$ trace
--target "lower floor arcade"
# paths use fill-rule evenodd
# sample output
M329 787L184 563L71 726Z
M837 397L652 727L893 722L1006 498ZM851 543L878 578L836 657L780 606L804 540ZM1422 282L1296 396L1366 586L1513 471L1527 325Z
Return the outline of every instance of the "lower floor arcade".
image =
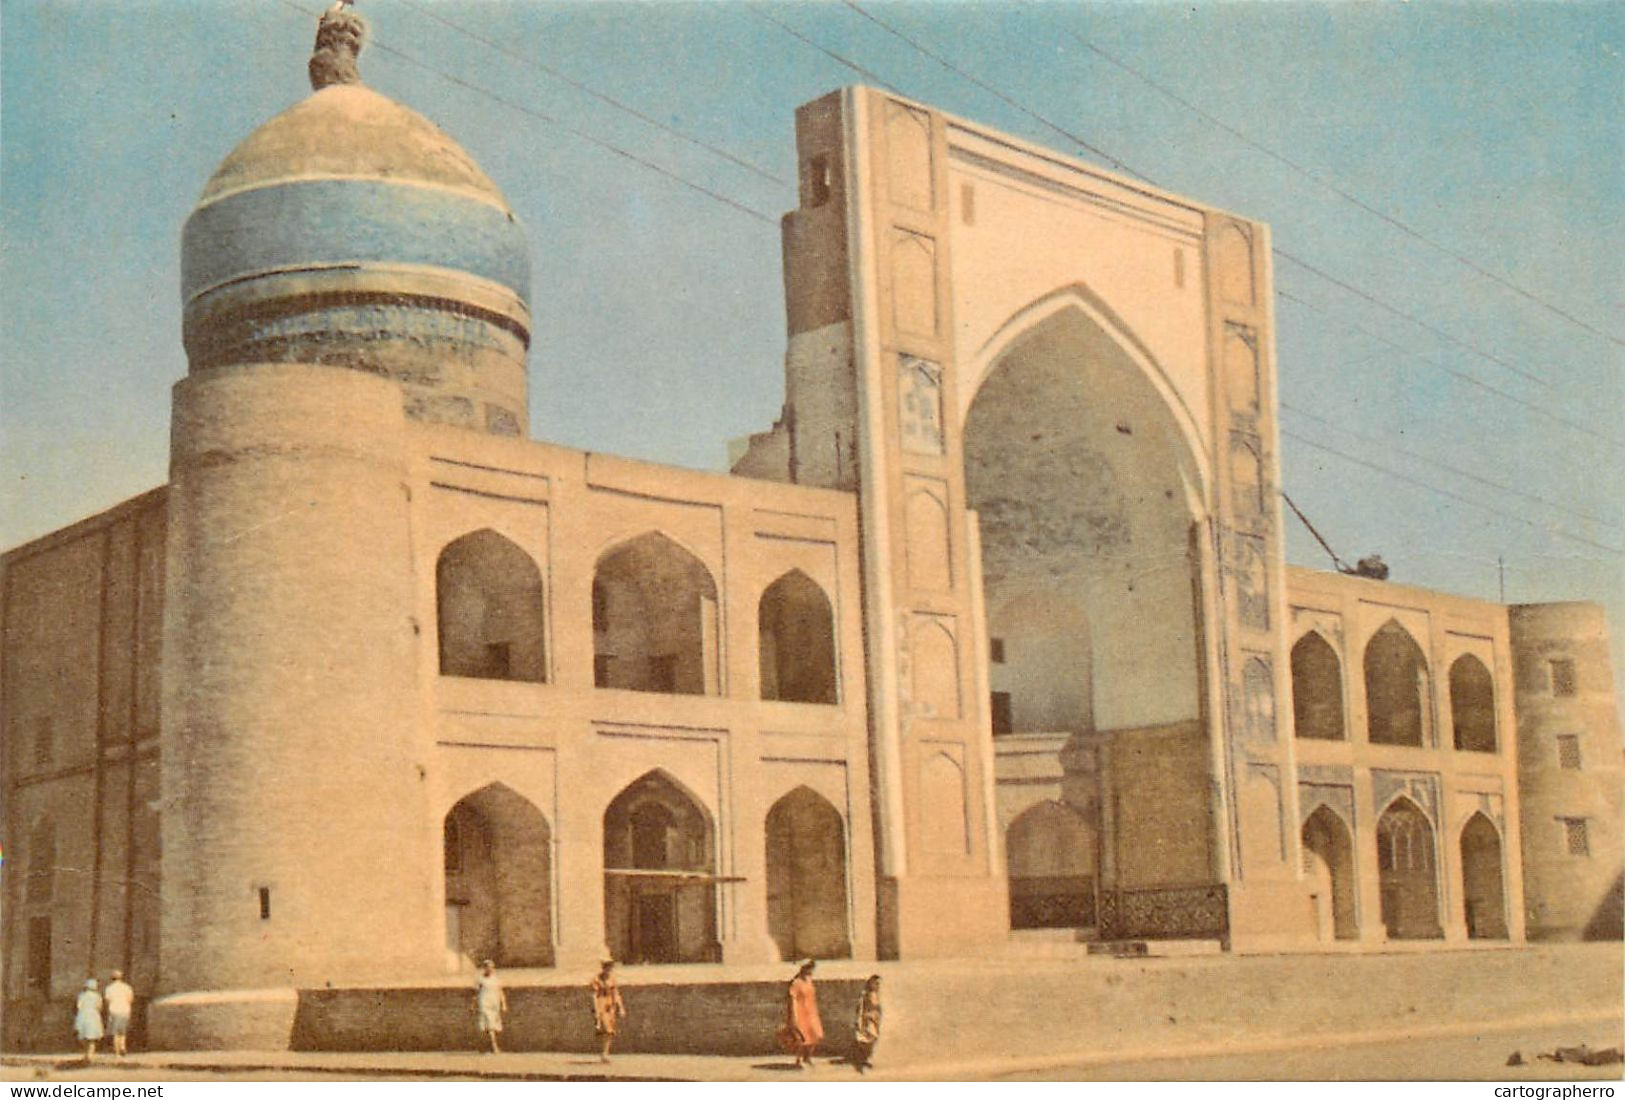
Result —
M1300 776L1298 848L1319 943L1419 940L1515 940L1519 899L1510 882L1502 795L1454 785L1447 777L1363 769L1361 775L1329 776L1323 767L1304 767ZM1036 733L999 738L997 799L1008 873L1011 929L1073 929L1083 938L1111 938L1100 917L1115 896L1139 895L1149 904L1175 909L1206 886L1197 848L1136 860L1126 855L1138 817L1178 812L1166 800L1126 788L1113 765L1133 758L1109 737ZM1221 938L1221 932L1176 924L1165 930L1170 937ZM1156 735L1157 731L1124 731L1116 740Z
M829 796L800 783L771 802L754 826L724 836L714 807L666 770L653 767L609 797L601 808L596 849L589 854L558 835L539 806L502 781L492 781L459 798L442 819L446 967L463 970L489 958L500 967L543 967L599 954L627 965L854 957L855 945L872 944L872 923L856 912L853 897L868 893L853 877L851 822ZM577 854L598 855L588 868L568 865Z

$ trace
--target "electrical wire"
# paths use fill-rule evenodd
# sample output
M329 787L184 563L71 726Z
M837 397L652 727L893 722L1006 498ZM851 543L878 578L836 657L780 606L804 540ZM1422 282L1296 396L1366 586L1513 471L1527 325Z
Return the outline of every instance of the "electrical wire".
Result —
M1625 346L1625 340L1600 329L1438 241L1398 218L1368 203L1342 186L1254 139L1071 29L1066 29L1070 37L1112 65L1128 73L1176 103L1258 151L1409 236L1426 244L1483 277L1504 287L1574 326L1618 345Z
M1155 187L1165 187L1154 178L1129 166L1125 162L1033 110L945 58L897 28L867 11L854 0L841 0L845 6L938 64L1036 121L1103 158L1119 169ZM1272 250L1276 255L1388 312L1405 320L1488 362L1541 386L1551 386L1548 379L1519 367L1500 357L1459 338L1404 310L1327 272L1292 252L1276 247Z
M779 28L806 45L831 58L844 67L898 95L906 94L875 72L816 42L768 13L765 6L753 4L747 6L747 10Z
M374 49L399 59L460 87L484 96L501 105L559 129L612 154L653 172L767 225L777 226L777 219L683 176L663 166L586 132L544 112L506 98L490 90L439 69L373 37L369 43ZM320 14L292 0L281 0L284 4L310 17Z
M1420 359L1423 363L1502 399L1528 409L1555 422L1616 448L1625 448L1625 443L1585 425L1499 388L1473 375L1439 362L1389 339L1362 326L1340 319L1339 324L1395 350ZM1325 307L1278 288L1276 296L1331 317L1333 313Z
M1290 438L1301 444L1337 456L1357 465L1382 473L1398 480L1551 535L1592 547L1617 556L1625 553L1620 549L1554 526L1539 524L1524 517L1509 513L1382 465L1363 459L1283 428L1280 433L1283 438Z
M1593 513L1573 509L1544 497L1512 487L1393 444L1389 441L1358 433L1328 418L1299 408L1284 401L1278 401L1280 408L1295 415L1308 418L1358 440L1382 447L1395 454L1402 455L1488 487L1567 514L1575 518L1605 527L1620 528L1620 523L1607 520Z
M507 57L537 70L621 111L769 181L789 187L790 181L725 149L688 134L616 98L602 92L548 64L515 51L448 18L417 0L398 0L405 6Z

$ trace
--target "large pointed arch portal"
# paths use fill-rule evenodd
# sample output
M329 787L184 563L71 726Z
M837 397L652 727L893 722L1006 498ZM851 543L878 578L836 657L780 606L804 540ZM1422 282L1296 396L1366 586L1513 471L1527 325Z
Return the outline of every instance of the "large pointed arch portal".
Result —
M874 89L849 88L803 107L797 121L801 206L786 219L787 401L781 426L753 438L738 471L857 493L880 873L887 895L881 948L903 954L971 950L1007 933L1010 915L996 823L1006 817L990 772L1013 756L988 733L1076 735L1075 760L1108 746L1112 791L1077 803L1121 808L1099 823L1101 912L1144 914L1164 926L1123 933L1228 936L1233 906L1251 936L1313 935L1300 867L1291 744L1277 735L1289 683L1279 642L1281 585L1268 229L1179 197L1161 194ZM990 637L985 624L1048 593L1065 594L1041 619L1009 613ZM952 789L964 792L962 812L942 815L932 796ZM1263 884L1243 899L1243 876Z
M1089 800L1118 806L1102 837L1111 889L1191 887L1214 879L1209 733L1204 724L1201 566L1194 533L1202 514L1199 467L1178 412L1124 345L1081 308L1058 308L1016 338L991 363L965 417L964 452L967 503L979 519L983 590L998 634L989 638L989 681L1003 687L993 713L1008 715L1012 733L1068 733L1095 743L1114 763L1100 778L1110 789ZM1029 603L1042 599L1045 614L1007 615L1000 610Z

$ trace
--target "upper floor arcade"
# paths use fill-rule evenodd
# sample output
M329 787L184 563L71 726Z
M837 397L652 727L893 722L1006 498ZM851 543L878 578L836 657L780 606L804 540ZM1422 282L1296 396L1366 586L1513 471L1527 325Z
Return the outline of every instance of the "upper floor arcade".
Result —
M1512 774L1516 766L1511 650L1505 606L1387 582L1292 567L1287 572L1290 615L1284 640L1290 667L1292 728L1300 760L1312 762L1370 762L1378 765Z
M416 432L411 499L422 681L432 684L439 710L727 726L737 723L743 705L775 729L832 731L862 720L865 705L855 499L847 493L674 468L525 441L482 438L426 426Z

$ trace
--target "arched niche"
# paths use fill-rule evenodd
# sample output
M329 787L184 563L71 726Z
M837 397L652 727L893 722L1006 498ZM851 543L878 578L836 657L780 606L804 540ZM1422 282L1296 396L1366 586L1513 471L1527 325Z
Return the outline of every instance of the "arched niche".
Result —
M501 966L548 966L553 964L551 831L544 815L533 803L502 783L492 783L460 799L443 818L443 868L445 879L447 946L471 966L488 957Z
M1379 816L1377 827L1379 885L1382 920L1390 939L1429 939L1441 937L1437 873L1438 863L1432 822L1415 803L1404 797L1398 797Z
M1306 820L1300 833L1307 872L1317 895L1317 917L1323 939L1357 939L1359 934L1356 908L1357 880L1355 875L1353 839L1347 823L1334 811L1324 804L1317 807Z
M531 682L546 682L546 666L543 575L533 559L518 545L488 527L463 536L445 546L436 563L436 600L440 671L442 675Z
M605 552L597 562L593 581L594 679L597 687L670 694L712 695L720 692L717 589L709 572L699 559L664 534L651 531Z
M1005 838L1010 895L1010 928L1083 928L1095 924L1095 836L1080 814L1062 801L1046 800L1026 809L1010 824Z
M716 914L716 858L713 820L703 805L671 776L657 768L627 786L607 805L603 820L606 942L614 959L628 963L712 962L720 958Z
M1345 739L1342 665L1336 651L1318 631L1310 631L1295 643L1290 656L1295 736L1301 738L1327 740Z
M1449 674L1449 690L1454 746L1457 750L1490 753L1497 752L1494 681L1489 669L1473 654L1463 654L1451 664Z
M847 906L847 870L845 828L841 814L827 799L803 785L776 800L765 819L767 905L769 932L784 959L850 957L851 951Z
M1500 831L1484 813L1478 812L1472 815L1463 827L1460 838L1464 917L1469 939L1507 939L1508 933L1503 868L1503 847Z
M1394 620L1389 620L1372 636L1365 649L1364 670L1369 741L1374 744L1423 747L1431 741L1431 693L1427 660L1421 648L1407 630Z
M837 703L836 647L833 610L825 591L801 570L792 570L776 580L764 592L758 604L759 654L762 699L827 704Z

